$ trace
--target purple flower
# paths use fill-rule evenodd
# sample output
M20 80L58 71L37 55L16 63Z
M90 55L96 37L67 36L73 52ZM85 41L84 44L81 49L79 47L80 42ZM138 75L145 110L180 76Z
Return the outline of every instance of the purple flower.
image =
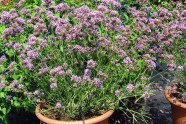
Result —
M111 6L120 8L121 7L121 3L115 0L101 0L101 2L107 5L111 5Z
M1 82L0 84L0 88L3 89L5 88L6 84L5 82Z
M122 50L118 50L117 53L118 51L118 56L121 57L125 57L126 55L126 53Z
M176 68L176 63L175 65L172 61L169 65L168 63L168 71L174 71Z
M148 65L150 69L154 69L156 67L156 63L154 61L150 60L145 60L145 61Z
M59 102L56 103L56 108L59 109L62 107L61 103Z
M172 97L172 101L175 105L176 104L176 100L177 100L175 96L173 99Z
M28 45L32 46L35 45L37 40L38 40L37 37L36 37L33 35L32 35L28 37Z
M1 14L1 21L0 22L3 23L8 22L10 18L11 14L10 15L7 11L3 11Z
M40 91L38 90L36 90L32 93L35 95L39 95Z
M23 15L30 16L30 10L24 8L22 9L21 9L20 13Z
M15 80L9 85L10 89L14 88L17 84L18 86L18 82L19 81Z
M66 67L67 69L68 65L67 63L63 63L62 65L65 69Z
M43 0L43 1L42 5L48 7L52 5L52 0Z
M90 76L83 76L83 80L87 82L90 82L91 81Z
M91 74L91 70L89 69L85 69L84 72L84 76L90 76Z
M66 3L64 4L65 3L61 3L59 4L55 7L55 11L58 12L62 12L66 10L69 10L70 8Z
M176 93L177 91L177 86L173 86L171 89L171 93Z
M141 77L142 82L143 81L147 81L147 77Z
M91 59L92 60L88 60L87 63L87 67L89 68L93 68L97 66L97 63Z
M14 61L13 62L12 61L8 67L8 69L13 69L14 67L17 63Z
M51 83L50 86L51 89L53 89L57 88L57 83Z
M103 84L103 82L96 78L94 78L93 81L93 83L96 87L101 88L102 88Z
M146 91L144 93L144 98L146 99L150 97L149 93Z
M40 76L46 73L47 71L48 73L48 67L44 67L40 69L39 70L38 75Z
M50 11L46 11L46 15L47 19L52 19L53 17L53 13Z
M50 70L50 74L54 76L59 76L59 72L63 71L62 70L62 66L59 66L55 68Z
M133 84L129 84L126 88L127 93L128 92L131 92L135 86Z
M177 68L179 71L183 71L183 66L178 66Z
M42 101L40 99L36 99L36 102L39 103Z
M179 2L176 4L176 8L179 8L183 6L184 5L180 2Z
M115 93L116 96L120 96L121 94L122 93L118 90L116 90Z
M69 68L65 73L68 75L72 75L72 72Z
M34 65L32 63L28 63L27 66L29 70L29 71L33 71L34 69Z
M186 102L186 93L185 91L182 95L182 98L183 102Z
M0 57L0 63L1 65L6 58L6 56L4 55Z
M35 59L39 57L39 54L33 50L31 50L27 52L27 56L32 59Z
M17 23L23 26L27 25L26 24L25 19L20 18L16 18Z
M71 77L71 81L75 81L77 83L81 83L82 81L81 77L80 77L76 75L72 75Z
M65 71L62 70L57 73L59 76L64 76L65 75Z
M132 58L127 57L123 59L123 63L126 65L132 64L133 63L131 59Z
M20 90L24 89L24 85L23 84L19 84L18 87L19 91Z

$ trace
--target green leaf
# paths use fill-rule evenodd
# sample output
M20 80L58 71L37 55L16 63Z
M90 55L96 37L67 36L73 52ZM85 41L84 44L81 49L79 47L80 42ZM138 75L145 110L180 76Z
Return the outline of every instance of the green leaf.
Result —
M4 115L6 115L6 108L2 108L1 110Z
M5 27L5 25L1 25L0 28L0 34L4 31Z
M123 14L127 22L129 21L129 18L125 12L124 14Z
M15 75L17 74L13 75L12 74L13 79L18 80L20 76L21 75Z
M20 103L16 101L14 101L13 104L15 107L20 107Z
M5 91L10 91L9 87L7 85L4 90Z
M35 4L38 4L38 0L34 0Z
M60 49L62 53L63 51L63 46L61 44Z
M7 54L11 57L14 55L14 51L12 49L8 49L10 50L7 50Z
M5 93L4 92L0 92L0 98L5 98Z

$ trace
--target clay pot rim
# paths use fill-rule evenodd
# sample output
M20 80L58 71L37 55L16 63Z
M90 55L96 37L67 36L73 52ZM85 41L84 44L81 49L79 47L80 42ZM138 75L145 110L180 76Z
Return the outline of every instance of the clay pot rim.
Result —
M170 93L171 95L170 90L166 89L168 90L165 90L164 95L167 100L173 105L180 106L178 107L185 108L186 110L186 104L181 102L178 100L177 99L175 103L174 103L170 95Z
M40 113L40 105L38 105L35 110L35 114L37 117L38 118L43 122L49 124L81 124L84 122L82 121L63 121L55 120L48 118L44 116ZM93 118L87 119L85 120L85 124L91 124L99 122L104 120L110 117L114 112L114 110L110 110L108 111L104 114L103 114L100 116L95 117Z

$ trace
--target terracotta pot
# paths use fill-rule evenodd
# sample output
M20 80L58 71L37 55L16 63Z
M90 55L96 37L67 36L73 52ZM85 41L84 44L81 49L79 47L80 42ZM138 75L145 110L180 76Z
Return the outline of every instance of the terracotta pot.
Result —
M2 0L2 5L6 5L12 0Z
M170 96L170 92L169 90L165 90L164 94L166 99L171 103L172 114L173 124L186 124L186 104L182 103L177 100L175 101L177 102L173 102L172 98Z
M45 124L83 124L83 121L63 121L55 120L48 118L44 116L40 113L40 106L38 105L35 110L35 115L36 113L37 118L41 119L39 120L41 121ZM114 111L113 110L109 110L109 111L102 115L97 117L85 120L85 124L108 124L109 117L113 114Z

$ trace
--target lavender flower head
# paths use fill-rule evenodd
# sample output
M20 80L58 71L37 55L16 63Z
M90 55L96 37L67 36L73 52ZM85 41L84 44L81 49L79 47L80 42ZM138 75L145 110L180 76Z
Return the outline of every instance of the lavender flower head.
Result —
M72 75L71 77L71 81L75 81L77 83L81 83L82 81L81 77L80 77L76 75Z
M133 84L129 84L126 88L127 93L128 92L131 92L135 86Z
M51 83L50 86L51 89L56 89L57 87L57 83Z
M19 90L21 90L25 88L26 87L22 84L19 84L18 87Z
M185 102L186 102L186 93L185 91L182 95L182 101Z
M103 82L96 78L94 78L93 81L93 83L96 87L101 88L102 88L103 84Z
M84 76L90 76L91 74L91 70L89 69L85 69L84 72Z
M62 107L61 103L59 102L56 103L56 108L59 109Z
M18 86L18 81L17 80L13 80L13 82L9 85L10 89L14 88L17 84Z
M149 94L146 90L144 93L144 98L147 99L151 96Z
M121 94L122 93L118 90L116 90L115 93L116 96L120 96Z
M38 90L36 90L32 93L35 95L39 95L40 91Z
M3 89L5 88L6 84L5 82L1 82L0 84L0 88Z
M87 68L93 68L97 66L97 63L91 59L92 60L88 60L87 63Z
M32 50L31 50L27 52L27 56L31 58L31 59L35 59L39 57L39 55L36 51Z

